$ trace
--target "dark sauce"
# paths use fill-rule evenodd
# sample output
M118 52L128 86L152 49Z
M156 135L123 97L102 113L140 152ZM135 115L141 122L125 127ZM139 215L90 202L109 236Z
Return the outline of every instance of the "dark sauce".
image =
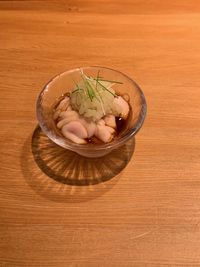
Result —
M127 120L124 120L124 119L120 117L116 117L115 119L116 123L116 131L118 136L126 127L126 124Z
M92 138L87 138L86 140L88 144L95 144L97 145L100 144L98 145L103 144L105 143L99 139L95 136L90 137Z

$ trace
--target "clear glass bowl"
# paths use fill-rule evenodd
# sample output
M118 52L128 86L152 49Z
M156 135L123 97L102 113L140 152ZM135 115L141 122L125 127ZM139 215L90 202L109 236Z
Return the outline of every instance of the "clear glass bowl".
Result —
M38 96L36 107L37 118L40 126L44 133L54 142L60 146L86 157L98 157L103 156L120 147L136 134L141 127L144 121L146 113L146 103L144 95L142 91L134 81L126 75L118 71L109 68L96 66L92 66L90 67L85 67L81 68L86 75L96 77L98 72L99 72L101 76L108 80L114 80L122 82L124 84L115 84L113 88L114 88L117 94L124 95L128 95L130 99L129 102L132 110L125 129L111 142L106 144L82 144L82 145L74 143L62 136L62 135L55 125L53 118L53 107L58 99L64 94L70 91L74 88L74 81L79 82L81 79L80 72L80 68L67 71L58 75L49 81Z

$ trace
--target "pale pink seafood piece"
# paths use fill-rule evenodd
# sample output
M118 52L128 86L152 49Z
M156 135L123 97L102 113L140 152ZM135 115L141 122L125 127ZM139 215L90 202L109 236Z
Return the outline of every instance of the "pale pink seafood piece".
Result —
M103 118L105 122L106 125L115 129L116 127L116 125L115 116L111 114L107 115Z
M80 144L86 143L86 141L84 139L88 137L88 134L86 129L82 124L81 122L77 121L72 121L62 127L62 130L61 130L64 136L74 142Z
M75 111L71 110L67 111L69 110L65 111L64 111L59 114L59 116L61 119L72 118L71 120L76 118L77 120L79 118L79 114Z
M62 112L58 115L60 116L58 117L62 119L57 123L57 127L60 129L61 128L66 124L72 121L80 119L79 118L79 116L77 112L73 111L64 111L66 112Z
M97 121L97 125L104 126L105 125L105 121L103 119L99 119L101 120Z
M53 116L53 119L56 120L57 120L61 112L60 110L56 110Z
M70 98L69 100L69 97L66 96L59 104L56 109L56 110L60 110L63 111L67 110L68 107L70 103L69 102Z
M65 126L64 126L61 131L62 131L62 134L68 139L73 142L77 144L85 144L87 143L85 139L81 138L80 138L73 133L72 133L67 130L65 132Z
M83 118L79 119L78 122L79 120L86 129L88 134L88 138L90 138L95 134L96 128L97 127L95 123L92 121L90 122L86 120Z
M113 138L113 134L111 134L110 130L106 127L108 126L98 125L97 124L97 128L95 132L95 136L105 143L106 143L110 142Z
M121 118L126 119L128 117L129 111L129 104L120 96L116 97L115 96L113 103L113 108L116 116L120 116Z
M114 134L115 133L115 129L109 126L105 126L108 131L112 134Z

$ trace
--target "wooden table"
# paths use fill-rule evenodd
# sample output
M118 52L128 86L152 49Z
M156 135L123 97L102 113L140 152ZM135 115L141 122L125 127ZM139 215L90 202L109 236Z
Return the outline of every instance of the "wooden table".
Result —
M7 267L63 266L106 267L117 266L200 266L200 92L200 2L192 0L157 1L115 0L85 1L75 0L73 1L0 1L0 139L1 143L0 148L1 175L0 180L0 266ZM36 127L35 108L36 97L43 86L52 76L71 68L88 65L101 65L115 68L133 77L143 89L148 103L148 115L144 125L137 137L134 153L129 163L131 144L119 157L93 162L100 167L94 171L99 179L104 171L109 171L106 179L97 184L81 186L74 184L70 185L58 180L53 176L59 162L53 160L64 152L55 147ZM66 159L66 171L77 179L77 171L71 163L75 155L70 154ZM38 159L42 160L49 166L45 169ZM88 160L83 171L87 171Z

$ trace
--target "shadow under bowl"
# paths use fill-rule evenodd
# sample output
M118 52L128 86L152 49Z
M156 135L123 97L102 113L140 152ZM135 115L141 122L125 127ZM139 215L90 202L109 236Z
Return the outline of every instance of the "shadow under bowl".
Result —
M134 152L135 146L135 137L131 138L128 142L116 150L100 158L87 158L80 155L72 151L63 148L59 146L54 143L42 132L40 127L37 127L34 132L32 138L32 152L35 161L40 169L49 177L60 183L64 184L80 186L93 185L108 181L109 180L121 172L126 166L130 160Z

